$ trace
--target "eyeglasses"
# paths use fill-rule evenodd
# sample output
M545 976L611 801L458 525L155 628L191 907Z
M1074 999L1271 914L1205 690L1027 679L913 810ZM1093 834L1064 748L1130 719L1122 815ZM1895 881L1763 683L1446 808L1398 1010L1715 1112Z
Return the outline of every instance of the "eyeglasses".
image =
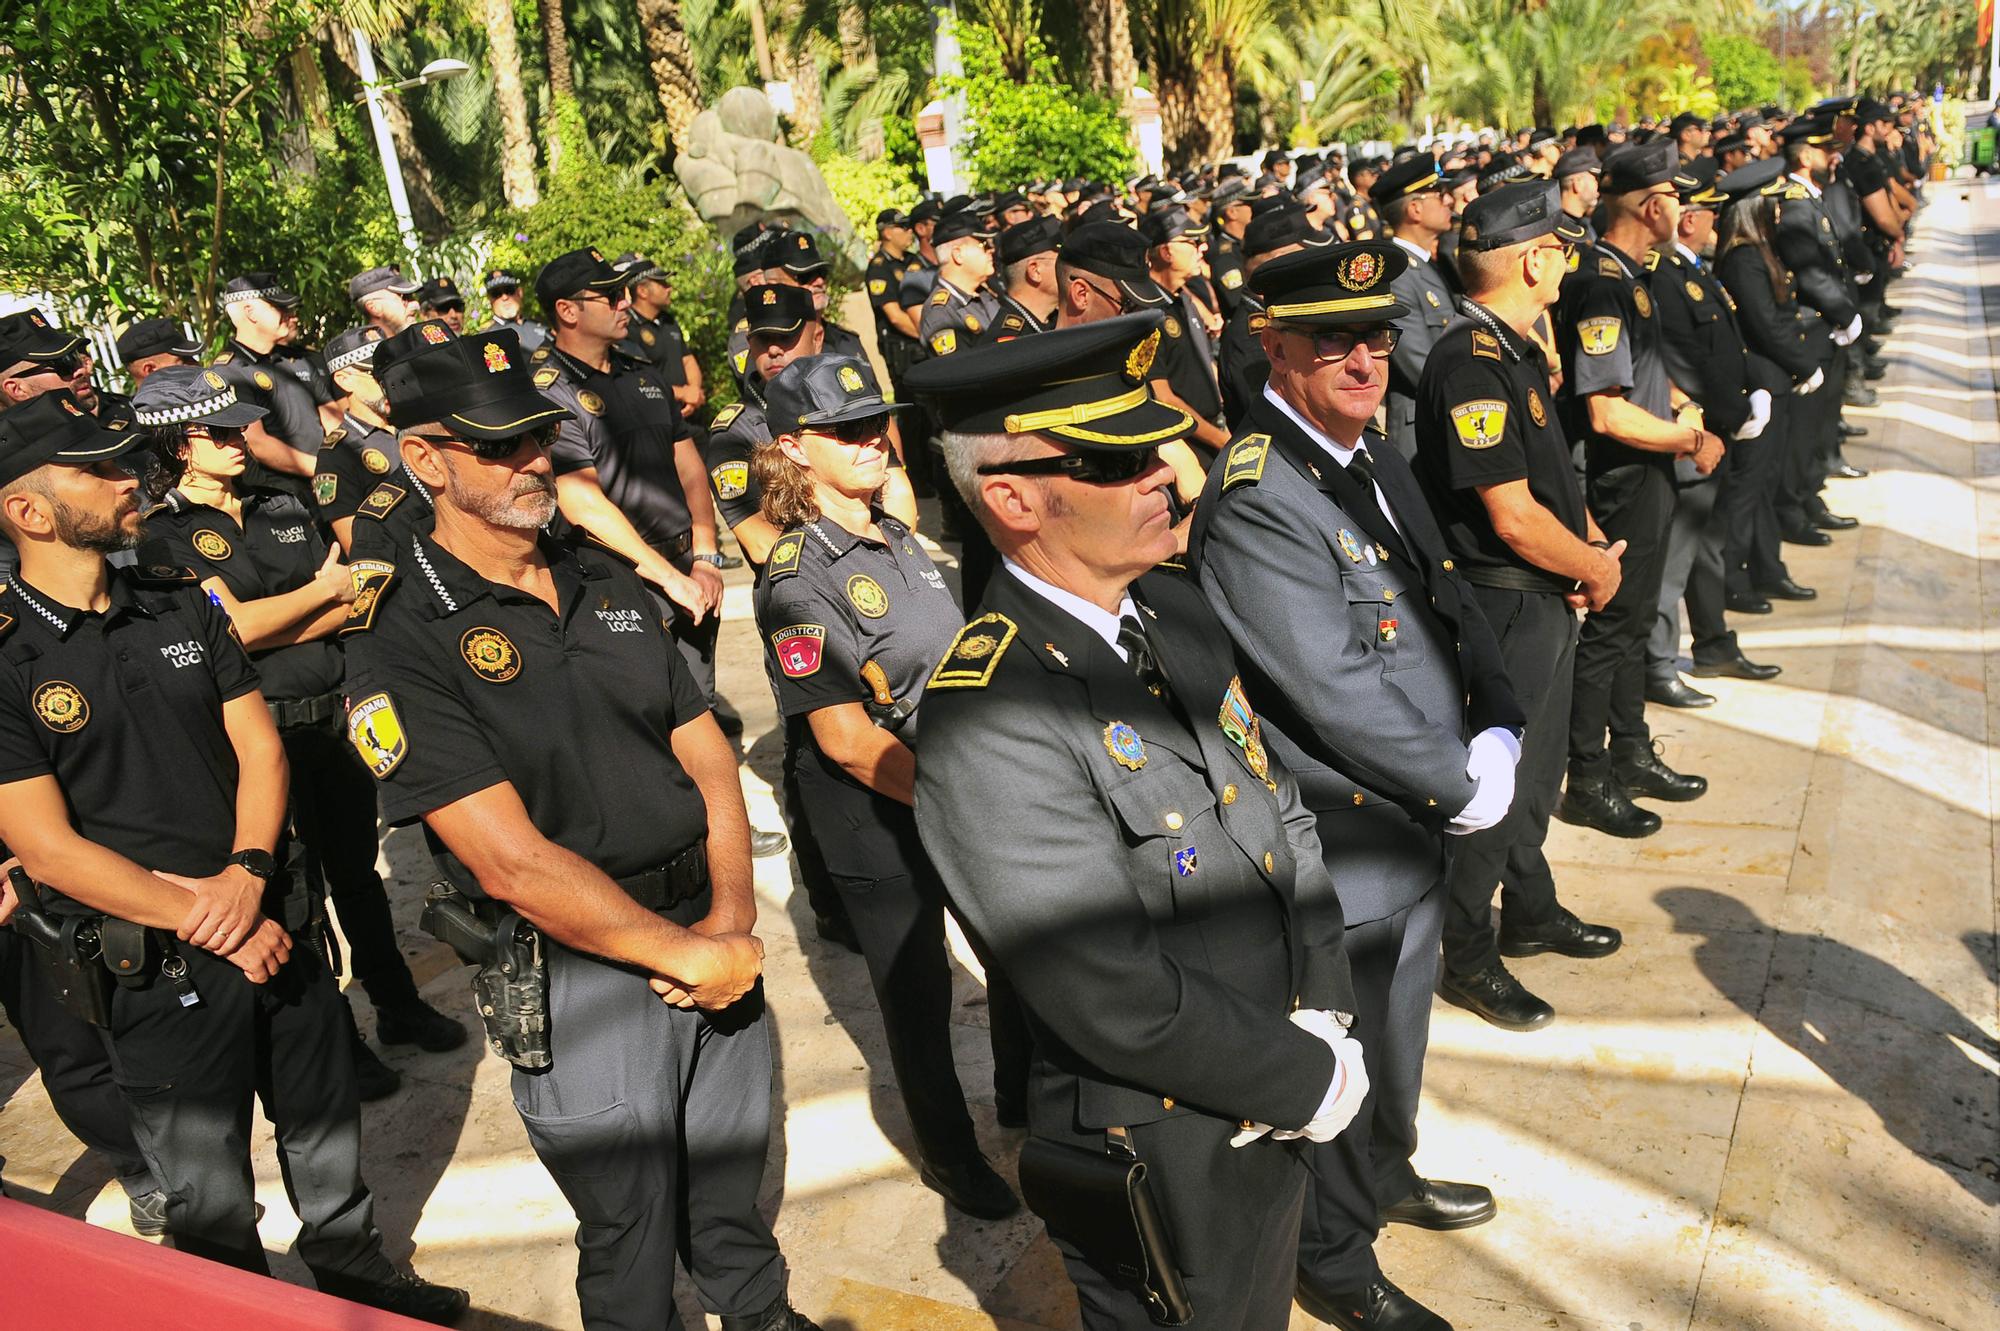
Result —
M85 356L79 352L69 352L45 362L30 362L5 377L20 379L25 379L45 374L51 374L66 379L73 377L85 365Z
M1124 309L1124 300L1120 294L1108 291L1078 274L1071 273L1072 279L1081 283L1100 297L1111 303L1113 307L1121 311Z
M1316 357L1323 361L1338 361L1347 359L1357 346L1365 346L1372 358L1381 359L1390 355L1400 338L1400 330L1392 326L1383 326L1378 328L1357 330L1313 330L1290 328L1285 330L1310 339Z
M597 292L583 292L566 298L577 303L601 301L611 308L616 309L628 303L629 298L626 292L621 291L615 296Z
M848 421L803 426L801 431L836 440L843 445L856 446L881 440L888 433L889 419L886 413Z
M1128 483L1151 471L1159 460L1157 447L1144 447L1118 450L1072 453L1050 458L1032 459L983 466L978 469L979 475L1062 475L1086 484L1109 485Z
M449 445L464 449L480 460L488 462L501 462L514 458L525 448L540 449L544 438L540 431L529 431L521 434L499 439L468 439L447 435L414 435L434 444Z
M225 444L240 444L245 437L244 427L195 424L189 426L187 432L190 437L207 437L212 443Z

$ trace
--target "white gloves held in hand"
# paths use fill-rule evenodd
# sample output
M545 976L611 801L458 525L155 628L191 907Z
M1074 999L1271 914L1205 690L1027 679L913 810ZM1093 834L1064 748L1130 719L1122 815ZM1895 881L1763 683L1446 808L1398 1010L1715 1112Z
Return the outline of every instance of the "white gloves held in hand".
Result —
M1737 441L1746 441L1758 439L1770 423L1772 408L1772 399L1769 390L1759 388L1749 394L1750 416L1736 431L1734 436Z
M1797 395L1808 395L1820 388L1824 384L1825 378L1823 370L1816 368L1809 379L1795 386L1792 391Z
M1239 1148L1270 1133L1274 1141L1304 1139L1320 1144L1331 1140L1349 1125L1357 1115L1370 1086L1361 1047L1328 1010L1302 1008L1289 1015L1292 1023L1327 1043L1334 1053L1336 1066L1333 1079L1315 1117L1300 1129L1275 1131L1269 1124L1253 1123L1232 1135L1230 1145Z
M1518 740L1508 730L1490 728L1475 735L1469 745L1467 776L1476 782L1476 791L1472 799L1444 830L1459 835L1485 829L1498 823L1507 814L1515 790L1516 768L1520 752Z
M1851 344L1860 336L1862 329L1862 319L1858 313L1845 328L1833 332L1830 337L1836 346L1845 347Z

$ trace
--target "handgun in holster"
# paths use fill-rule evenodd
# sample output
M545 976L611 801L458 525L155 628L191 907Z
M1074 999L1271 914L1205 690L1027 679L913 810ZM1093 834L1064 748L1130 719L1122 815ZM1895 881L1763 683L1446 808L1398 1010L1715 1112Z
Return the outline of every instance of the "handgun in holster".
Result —
M91 916L52 916L46 912L38 887L18 864L9 871L9 879L21 903L11 924L17 934L32 943L51 987L61 1005L85 1023L104 1029L110 1028L112 976L102 962L98 919Z
M860 672L864 683L871 691L871 699L864 704L867 713L874 724L892 732L916 710L916 700L910 697L898 700L891 691L886 673L877 661L871 659L863 664Z
M450 946L464 963L477 967L473 983L475 998L491 1047L511 1064L529 1071L548 1068L552 1062L549 1039L547 966L539 930L495 901L470 899L449 882L438 881L431 885L419 923L425 932Z

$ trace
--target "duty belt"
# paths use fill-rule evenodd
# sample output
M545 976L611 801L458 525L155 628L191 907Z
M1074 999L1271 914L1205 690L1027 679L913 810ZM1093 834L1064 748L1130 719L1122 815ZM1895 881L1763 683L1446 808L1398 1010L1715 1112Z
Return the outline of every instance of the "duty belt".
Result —
M291 701L268 701L267 706L275 724L281 730L320 725L343 714L343 696L337 691L310 698Z
M1542 571L1502 565L1464 565L1458 571L1469 582L1482 587L1556 595L1570 595L1580 590L1581 583Z
M659 868L615 880L622 889L644 908L656 912L670 909L696 896L710 884L704 843L695 843Z
M688 554L692 549L692 531L689 530L660 542L654 543L653 548L662 555L671 560L680 558Z

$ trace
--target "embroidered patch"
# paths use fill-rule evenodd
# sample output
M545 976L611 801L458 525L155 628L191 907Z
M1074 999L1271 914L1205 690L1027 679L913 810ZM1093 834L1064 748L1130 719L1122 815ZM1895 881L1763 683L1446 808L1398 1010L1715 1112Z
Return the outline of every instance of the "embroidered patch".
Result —
M38 717L49 730L62 734L71 734L83 728L90 716L90 709L87 701L77 687L65 681L54 680L45 683L35 690L32 702Z
M350 743L377 779L386 778L408 754L408 738L392 700L386 693L376 693L354 704L349 713L347 729Z
M1502 400L1483 399L1451 407L1450 414L1460 442L1465 448L1479 450L1494 447L1502 441L1508 405Z
M932 335L930 342L933 353L940 356L952 354L956 349L956 341L955 330L947 328L939 330Z
M744 411L744 404L737 402L724 407L715 416L711 427L712 431L718 432L728 428Z
M838 371L837 378L841 386L846 392L855 393L861 392L864 386L864 381L858 370L851 366L841 366Z
M1225 288L1233 290L1238 288L1242 285L1244 280L1242 270L1238 268L1229 268L1224 271L1219 280Z
M1474 356L1498 361L1502 360L1502 349L1498 338L1489 333L1475 329L1471 335L1471 351Z
M1360 292L1365 291L1373 285L1381 273L1381 262L1379 256L1371 252L1363 252L1350 256L1337 268L1336 277L1341 285L1352 291Z
M1635 306L1641 317L1650 318L1653 312L1652 304L1649 292L1643 287L1635 287L1632 293Z
M1103 735L1103 741L1109 755L1121 767L1134 771L1143 767L1147 759L1143 743L1137 731L1128 724L1114 720L1106 726Z
M201 529L194 533L191 542L195 551L206 559L213 560L221 560L229 558L233 552L230 543L218 533L210 529Z
M594 392L586 389L578 392L577 396L579 404L587 412L594 416L601 416L605 410L605 404L602 398Z
M847 580L846 591L850 601L859 613L870 619L880 619L887 614L889 607L887 594L878 582L867 574L855 574Z
M484 364L489 374L501 373L511 368L510 362L501 343L488 341L484 346L483 353ZM646 335L650 342L650 334Z
M460 651L464 660L480 678L493 683L506 683L517 677L521 670L521 659L510 639L500 630L488 627L474 627L461 636Z
M747 494L749 474L748 463L738 461L720 464L711 470L711 478L719 499L730 500L740 498Z
M560 372L555 366L544 366L534 372L533 379L534 386L538 389L545 389L556 383L560 377Z
M870 293L874 295L886 294L887 284L886 279L869 279L868 286Z
M369 472L378 475L387 473L391 467L390 459L380 450L373 448L365 448L361 455L364 466Z
M425 340L435 345L440 345L446 342L449 336L447 329L441 324L435 323L427 323L422 326L421 332Z
M359 512L375 518L385 517L407 494L403 488L391 484L385 483L378 486L365 498L360 507Z
M331 473L322 473L314 477L313 489L317 503L321 506L328 506L336 501L339 477Z
M1684 283L1684 290L1691 301L1699 303L1706 299L1702 288L1696 281L1689 280Z
M1623 267L1616 259L1608 256L1600 256L1598 270L1600 276L1624 278L1625 274Z
M1547 422L1545 407L1537 389L1531 387L1528 396L1528 408L1531 419L1537 427L1545 426Z
M791 678L804 678L816 673L822 662L825 628L816 624L801 624L785 627L771 635L775 654L783 674Z
M772 547L767 565L767 576L795 573L798 569L803 549L803 536L793 532L783 537Z
M1577 336L1581 348L1586 355L1599 356L1609 354L1616 349L1622 330L1622 319L1607 316L1581 320L1577 326Z
M1003 655L1016 636L1017 626L1012 620L996 612L990 612L973 620L961 629L930 676L927 687L936 688L985 687L990 681Z
M1246 436L1231 446L1225 465L1225 473L1222 487L1225 492L1237 484L1260 481L1268 458L1270 440L1268 435L1259 433Z
M1164 330L1169 338L1179 339L1182 335L1182 325L1176 317L1169 315L1164 320Z

